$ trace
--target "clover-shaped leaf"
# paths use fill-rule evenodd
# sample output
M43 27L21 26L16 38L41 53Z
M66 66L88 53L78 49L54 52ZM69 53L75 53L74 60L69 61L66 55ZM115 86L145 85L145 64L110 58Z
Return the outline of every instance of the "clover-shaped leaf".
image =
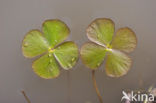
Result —
M88 26L87 31L87 35L89 39L90 40L95 43L87 43L83 45L80 52L83 63L88 67L93 70L97 69L103 61L106 55L106 63L105 67L107 75L114 77L118 77L123 75L127 73L130 68L131 64L131 59L124 53L129 53L133 51L135 49L137 42L137 40L135 34L131 29L126 27L124 28L122 28L117 31L115 36L113 38L114 32L114 22L110 19L104 18L100 18L95 20Z
M41 55L41 57L34 61L32 65L32 67L35 73L41 77L44 78L48 79L57 77L60 74L59 65L66 70L70 69L75 65L78 58L78 50L77 46L74 42L68 41L61 44L60 43L64 41L67 37L69 35L70 31L66 24L59 20L53 19L55 20L48 20L43 23L42 28L43 34L38 30L32 30L26 34L26 35L23 41L22 46L23 55L26 57L31 58Z

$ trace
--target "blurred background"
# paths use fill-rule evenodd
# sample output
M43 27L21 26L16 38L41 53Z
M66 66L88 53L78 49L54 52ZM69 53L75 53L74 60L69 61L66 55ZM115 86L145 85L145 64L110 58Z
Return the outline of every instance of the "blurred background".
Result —
M122 90L126 90L147 89L152 85L156 85L156 46L155 48L156 40L156 0L0 0L0 103L26 103L25 99L21 93L21 90L24 90L30 99L32 103L69 103L69 99L71 103L98 103L98 99L96 95L95 89L93 87L91 77L91 70L85 67L82 63L80 59L75 67L71 70L69 72L61 69L61 74L57 79L46 80L39 77L34 73L31 67L32 61L35 59L29 59L25 58L22 54L21 48L21 44L24 36L29 30L34 29L40 29L43 22L47 19L53 19L57 18L62 20L70 27L71 31L70 37L68 39L76 42L80 48L84 43L88 41L85 30L88 25L92 21L96 18L111 18L115 23L115 28L116 30L122 27L128 26L136 33L138 40L138 44L136 50L130 54L133 60L133 64L131 69L128 74L120 78L112 78L107 76L104 68L104 64L100 67L96 74L97 83L103 98L104 103L120 103L122 95ZM70 91L70 96L68 96Z

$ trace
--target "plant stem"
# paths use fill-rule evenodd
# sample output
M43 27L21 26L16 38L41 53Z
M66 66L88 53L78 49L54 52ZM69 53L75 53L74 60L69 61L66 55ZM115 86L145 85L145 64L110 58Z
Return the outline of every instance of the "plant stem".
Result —
M27 103L31 103L29 99L23 89L22 91L21 91L23 95L27 102Z
M69 103L71 103L71 86L70 88L71 84L70 71L67 71L67 77L68 85L67 83L68 93L68 100L67 98L68 102Z
M100 103L104 103L103 102L101 95L97 86L96 80L95 77L95 70L92 70L92 76L93 84L95 89L100 102Z

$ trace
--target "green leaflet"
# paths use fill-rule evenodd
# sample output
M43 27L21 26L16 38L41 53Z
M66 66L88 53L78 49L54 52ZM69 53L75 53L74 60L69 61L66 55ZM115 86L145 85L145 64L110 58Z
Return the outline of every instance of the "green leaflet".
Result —
M59 20L55 19L53 20L46 20L43 24L42 29L43 33L48 41L50 45L52 48L58 44L62 42L66 39L70 32L69 27L68 29L67 25L63 22Z
M48 43L43 36L39 30L33 30L29 32L28 32L25 37L22 44L22 48L23 54L25 57L29 57L31 58L39 55L47 51L48 49L49 44Z
M112 38L114 34L114 24L112 20L110 19L104 18L100 18L95 20L88 26L87 31L87 35L90 40L96 43L101 45L105 45L105 46L111 42L112 40Z
M118 77L122 76L126 74L130 68L131 64L131 59L125 54L121 52L116 50L111 50L113 51L109 51L108 56L106 60L106 67L105 65L106 69L105 67L107 75L111 76L112 77Z
M53 55L51 54L46 54L42 56L38 59L33 62L32 67L35 73L41 77L47 79L55 78L58 77L59 73L60 75L60 72L58 64L55 59Z
M87 43L83 45L81 49L81 52L80 52L83 63L89 68L92 69L97 69L103 61L106 54L106 49L103 47L94 43Z
M128 53L134 50L136 46L137 42L136 36L134 32L129 28L125 27L127 28L122 28L118 30L112 42L112 48L119 49L120 50Z
M54 53L54 55L57 60L63 68L67 70L73 67L76 63L78 59L78 49L77 45L73 42L69 41L71 42L66 42L62 44L55 48Z

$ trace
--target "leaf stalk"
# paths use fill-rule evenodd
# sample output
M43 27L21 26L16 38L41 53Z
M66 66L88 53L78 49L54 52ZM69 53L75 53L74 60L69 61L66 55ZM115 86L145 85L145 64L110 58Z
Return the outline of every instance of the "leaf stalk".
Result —
M23 90L21 91L23 95L27 102L27 103L31 103L31 102L24 91Z
M95 70L92 70L92 79L94 87L96 91L96 93L99 99L100 103L103 103L102 97L97 86L96 80L95 77Z

